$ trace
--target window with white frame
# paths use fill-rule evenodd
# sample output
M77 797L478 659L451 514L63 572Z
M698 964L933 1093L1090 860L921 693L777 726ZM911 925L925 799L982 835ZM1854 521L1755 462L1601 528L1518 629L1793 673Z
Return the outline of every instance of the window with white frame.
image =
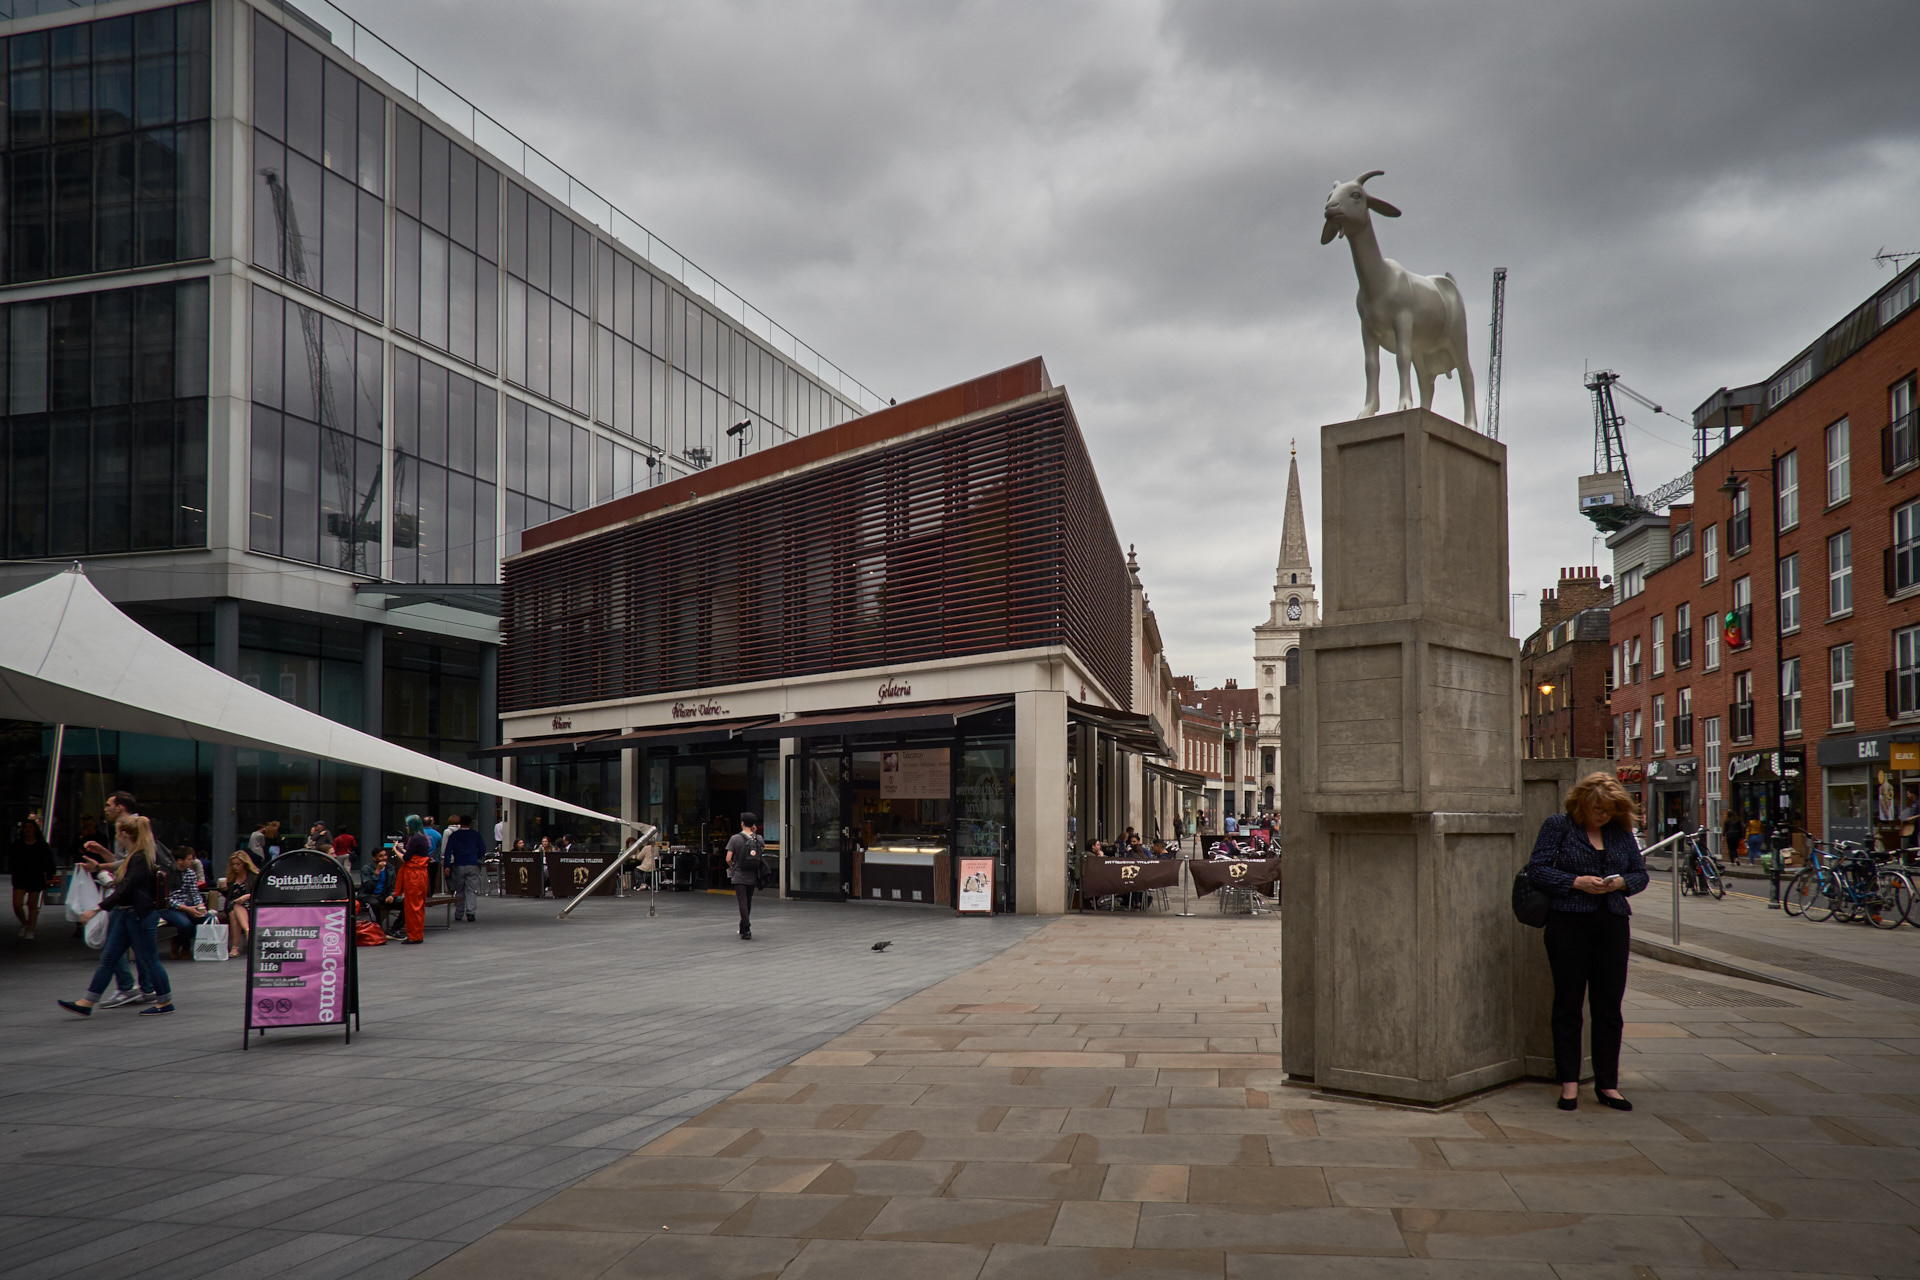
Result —
M1852 612L1853 605L1851 530L1844 530L1827 538L1827 550L1829 585L1829 616L1839 616Z
M1612 669L1609 691L1620 686L1623 682L1623 668L1622 645L1616 644L1611 646Z
M1655 614L1650 621L1651 643L1651 674L1656 677L1665 673L1665 614Z
M1915 378L1909 377L1889 388L1889 423L1883 434L1883 471L1891 475L1903 470L1920 458L1920 436L1915 419Z
M1708 820L1706 824L1711 834L1709 838L1718 838L1720 802L1723 794L1721 739L1721 722L1718 716L1704 718L1701 723L1701 738L1703 746L1703 766L1708 804Z
M1783 557L1778 563L1779 605L1778 623L1782 632L1796 631L1800 625L1800 584L1798 557L1797 553Z
M1721 620L1716 616L1712 616L1702 627L1703 665L1705 670L1710 671L1717 670L1720 665L1722 634Z
M1729 709L1731 738L1736 741L1748 740L1754 737L1754 716L1752 671L1742 671L1735 674L1733 684L1733 697Z
M1644 566L1635 566L1623 571L1620 583L1620 600L1624 601L1640 594L1644 589Z
M1894 633L1894 665L1889 680L1889 713L1897 718L1920 713L1920 626L1904 628Z
M1826 470L1826 496L1828 507L1850 499L1850 427L1848 419L1844 418L1825 429Z
M1793 657L1784 660L1780 665L1781 715L1781 733L1800 733L1802 728L1802 696L1800 658Z
M1665 724L1665 714L1666 700L1664 695L1656 695L1652 701L1652 755L1663 755L1665 751L1666 741Z
M1765 392L1767 407L1771 410L1807 384L1812 378L1813 359L1810 353L1794 363L1768 384Z
M1790 529L1798 525L1798 478L1796 450L1779 457L1775 465L1777 527L1783 530Z
M1851 727L1854 723L1854 695L1855 689L1853 644L1847 643L1829 648L1830 717L1831 727Z
M1884 326L1913 305L1920 294L1920 273L1907 275L1905 280L1890 289L1880 297L1878 307L1879 323Z
M1644 724L1644 713L1639 708L1626 712L1627 732L1627 754L1629 758L1638 758L1643 754L1644 740L1643 734Z
M1896 595L1920 584L1920 501L1914 501L1895 508L1892 514L1892 544L1887 584Z
M1678 669L1690 666L1692 661L1693 643L1692 618L1690 603L1682 603L1676 606L1672 656L1674 668Z
M1677 691L1673 737L1674 750L1678 753L1691 752L1694 742L1692 691L1689 686Z
M1683 524L1674 529L1671 534L1670 549L1672 559L1678 559L1692 552L1692 524Z
M1627 641L1628 657L1628 682L1634 684L1640 683L1643 677L1641 637L1636 636Z
M1719 541L1719 528L1717 524L1710 523L1701 526L1700 537L1702 573L1702 582L1711 582L1717 578L1719 565L1718 545Z

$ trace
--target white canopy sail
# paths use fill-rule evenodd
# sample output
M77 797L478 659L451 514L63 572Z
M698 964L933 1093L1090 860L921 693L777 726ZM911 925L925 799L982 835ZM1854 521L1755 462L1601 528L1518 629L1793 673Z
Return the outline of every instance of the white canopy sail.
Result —
M621 819L551 798L396 745L295 706L203 663L149 632L103 597L78 566L0 600L0 718L86 726L322 758L616 823Z

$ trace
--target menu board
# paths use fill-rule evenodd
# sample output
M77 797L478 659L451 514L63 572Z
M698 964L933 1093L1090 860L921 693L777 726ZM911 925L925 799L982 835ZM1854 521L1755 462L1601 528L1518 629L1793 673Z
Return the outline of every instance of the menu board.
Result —
M935 748L892 751L882 753L881 798L886 799L918 799L945 800L951 796L951 771L950 748Z
M349 906L345 904L260 906L256 907L252 945L249 952L250 980L248 1015L250 1028L340 1024L348 1011Z
M960 883L957 910L961 913L993 914L995 863L992 858L960 858L959 863Z

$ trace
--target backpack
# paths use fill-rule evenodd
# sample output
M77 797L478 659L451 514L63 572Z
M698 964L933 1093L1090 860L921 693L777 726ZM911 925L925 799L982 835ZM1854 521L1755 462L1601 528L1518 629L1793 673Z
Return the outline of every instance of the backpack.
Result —
M744 852L740 860L741 867L757 879L764 875L767 868L764 852L764 844L760 837L752 836L748 847Z

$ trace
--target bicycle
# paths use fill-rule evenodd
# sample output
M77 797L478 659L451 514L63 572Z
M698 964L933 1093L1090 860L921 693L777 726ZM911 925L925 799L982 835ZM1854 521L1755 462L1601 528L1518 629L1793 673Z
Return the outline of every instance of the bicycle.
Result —
M1903 869L1882 867L1872 852L1858 843L1841 841L1825 844L1809 839L1809 864L1796 875L1783 896L1784 913L1819 923L1837 916L1845 924L1861 918L1878 929L1895 929L1904 921L1911 923L1914 889L1910 876Z
M1685 837L1680 844L1687 850L1687 859L1680 887L1681 893L1702 896L1710 895L1716 899L1724 899L1727 892L1726 884L1715 859L1702 843L1696 843L1692 837Z

